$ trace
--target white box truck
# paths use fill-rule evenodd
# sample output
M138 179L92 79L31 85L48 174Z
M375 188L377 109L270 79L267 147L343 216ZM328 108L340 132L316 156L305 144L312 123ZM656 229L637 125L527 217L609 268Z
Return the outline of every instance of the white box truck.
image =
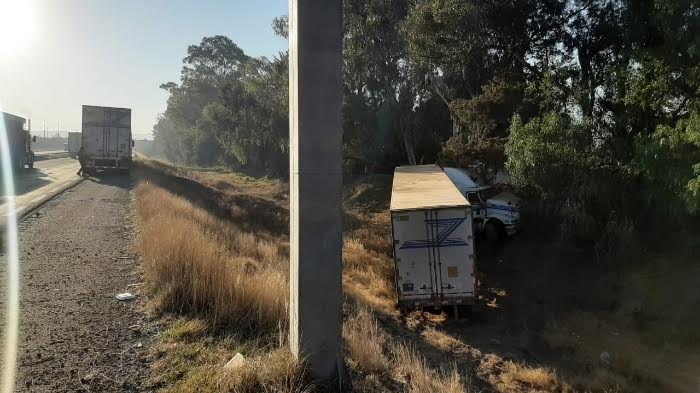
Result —
M73 158L77 158L80 148L82 144L82 136L80 132L69 132L68 135L67 149L69 156Z
M131 109L83 105L82 110L82 142L87 158L87 166L91 169L104 169L111 168L129 171L132 163L132 150L133 144L131 130Z
M469 305L476 303L478 287L477 281L472 216L469 202L457 189L440 167L433 165L397 167L394 174L390 209L394 252L395 274L399 308L403 310L416 307Z

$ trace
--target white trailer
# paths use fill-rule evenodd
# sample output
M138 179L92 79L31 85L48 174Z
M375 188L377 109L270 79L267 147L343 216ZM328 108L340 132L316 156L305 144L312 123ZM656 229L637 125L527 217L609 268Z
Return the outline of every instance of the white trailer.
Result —
M477 298L478 284L476 276L476 270L472 215L469 202L457 189L440 167L433 165L397 167L394 174L390 208L394 251L395 275L399 307L403 309L428 306L453 306L474 304Z
M70 157L77 158L80 148L82 144L82 136L80 132L69 132L68 135L67 151L68 151Z
M83 105L82 110L82 142L87 158L87 166L92 169L116 168L128 171L131 167L133 142L131 132L131 109L125 108L104 107Z

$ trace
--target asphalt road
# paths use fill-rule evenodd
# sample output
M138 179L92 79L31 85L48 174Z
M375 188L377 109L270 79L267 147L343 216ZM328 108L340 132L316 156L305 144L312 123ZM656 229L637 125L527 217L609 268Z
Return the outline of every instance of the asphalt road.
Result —
M132 249L131 192L133 181L127 176L107 175L87 179L41 206L19 223L20 253L20 329L16 392L138 392L149 368L144 358L153 329L144 311L145 297L141 292L143 280L138 258ZM51 166L47 171L57 178L66 179L77 170L72 163ZM126 302L115 299L115 294L129 292L137 295L136 299ZM7 278L5 258L0 257L0 274L3 281ZM4 309L4 285L0 285L0 300ZM0 320L0 332L4 323Z
M79 179L76 173L79 168L79 164L77 160L69 158L60 158L35 162L34 169L26 169L15 172L15 199L16 209L18 213L31 207L42 200L54 194L63 187ZM8 213L5 197L0 196L0 218L6 217ZM0 189L0 195L5 195L4 190Z

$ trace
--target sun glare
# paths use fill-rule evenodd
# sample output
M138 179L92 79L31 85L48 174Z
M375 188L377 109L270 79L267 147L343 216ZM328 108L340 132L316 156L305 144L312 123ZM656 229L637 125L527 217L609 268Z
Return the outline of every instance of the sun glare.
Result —
M0 0L0 56L4 57L16 55L21 49L31 41L35 30L35 4L34 0Z

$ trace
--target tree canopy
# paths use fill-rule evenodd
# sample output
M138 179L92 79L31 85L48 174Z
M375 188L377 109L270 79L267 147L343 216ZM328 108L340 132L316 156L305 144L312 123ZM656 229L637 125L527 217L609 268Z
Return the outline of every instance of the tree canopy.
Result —
M488 175L507 165L518 185L551 198L561 198L574 192L581 178L589 178L603 168L626 181L641 181L659 194L674 196L684 211L698 211L699 166L697 136L700 87L700 8L692 0L491 0L477 1L447 0L344 0L343 90L343 150L346 173L389 172L395 165L433 162L477 168ZM170 160L200 165L222 164L260 174L286 176L288 162L287 53L270 58L252 58L228 38L216 35L188 48L179 83L168 82L160 86L169 92L168 107L153 129ZM272 31L283 38L288 36L287 19L284 15L272 21Z

